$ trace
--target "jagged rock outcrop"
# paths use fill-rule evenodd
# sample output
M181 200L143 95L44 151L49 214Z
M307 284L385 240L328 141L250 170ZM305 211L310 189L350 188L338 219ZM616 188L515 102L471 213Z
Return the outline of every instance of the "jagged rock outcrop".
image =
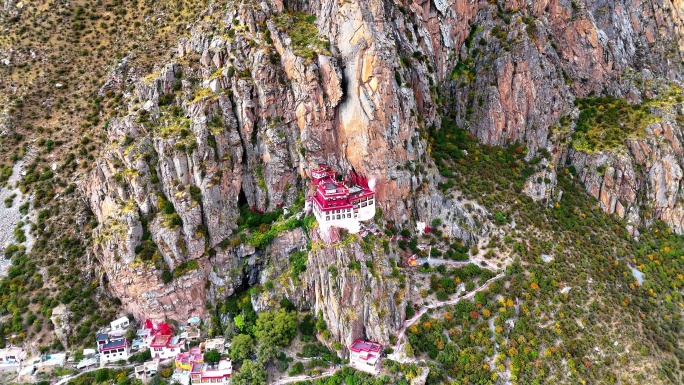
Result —
M557 200L563 193L556 190L556 171L568 162L576 168L589 193L596 197L605 211L628 219L635 235L637 226L647 225L655 219L665 220L678 233L684 232L678 196L682 159L678 153L681 128L671 117L682 104L652 112L665 117L663 124L647 129L647 138L626 146L627 154L621 150L598 154L577 153L570 146L569 136L558 135L550 130L561 117L573 115L572 99L603 94L624 98L636 105L661 93L654 85L678 85L682 78L682 31L679 26L682 15L680 1L646 7L631 1L608 2L600 1L575 2L553 1L528 2L514 1L499 5L482 6L475 12L464 11L462 2L455 2L446 13L440 8L442 27L449 16L467 20L471 28L465 40L457 42L459 61L452 72L450 87L445 88L454 97L448 111L460 125L471 131L484 143L502 145L517 142L527 146L529 160L544 149L552 156L542 164L545 168L531 177L524 190L534 199ZM646 193L638 197L639 190Z
M399 276L393 277L391 272L396 268L389 259L397 260L397 255L386 254L379 245L374 245L369 254L363 251L357 241L346 244L343 239L340 244L330 247L319 243L310 254L306 272L303 281L306 288L304 292L314 310L322 312L333 341L340 341L347 347L357 338L365 338L389 345L390 337L401 325L404 319L403 309L409 299L406 294L408 283L400 281ZM313 242L321 242L319 238Z
M460 58L474 73L474 81L467 81L456 71L452 83L454 98L453 110L463 126L468 127L485 143L502 144L517 141L525 143L533 155L538 148L547 148L547 130L570 106L573 98L606 91L622 95L629 92L632 86L621 76L630 70L648 68L664 79L677 80L681 79L681 63L669 59L680 55L679 49L672 50L672 45L680 41L681 33L678 27L680 15L676 4L666 10L658 6L650 7L638 6L631 1L610 2L598 1L577 2L563 1L541 1L531 4L521 1L512 1L500 6L484 6L467 20L473 27L466 43L460 50Z
M2 7L0 9L0 17L5 17L11 20L13 18L17 17L23 7L23 2L18 3L14 0L5 0L1 3Z
M68 338L71 331L70 320L72 314L66 306L61 304L54 308L51 313L50 320L54 327L54 332L58 339L65 349L69 349Z
M8 135L9 135L10 131L13 126L13 121L12 117L8 112L6 108L3 108L0 112L0 136L4 137Z
M424 145L414 139L408 153L402 147L410 140L417 117L410 113L416 103L408 89L395 94L394 69L386 68L389 46L365 47L376 40L374 27L362 18L364 10L352 5L341 10L351 15L350 24L340 27L340 35L366 30L342 58L319 53L312 59L298 56L290 38L271 8L230 7L225 14L227 25L241 26L227 36L209 36L206 23L199 23L188 38L179 41L178 58L197 60L199 68L167 64L145 78L128 74L125 60L116 67L103 92L117 89L133 80L135 84L128 115L108 122L109 145L82 186L100 224L96 232L96 251L115 295L121 297L128 309L138 316L184 316L191 312L202 312L204 295L192 303L172 293L192 284L203 287L202 280L233 288L243 286L242 273L235 274L238 259L249 258L249 265L259 265L259 251L227 250L217 246L232 234L238 214L237 209L240 199L256 210L270 210L291 203L303 186L301 181L310 165L323 160L347 170L352 168L366 172L379 194L387 199L407 196L415 177L397 167L397 156L415 161ZM198 261L200 273L178 276L191 281L180 285L160 282L162 270L175 271L192 261ZM152 242L165 269L140 262L140 249ZM409 219L406 199L388 215ZM340 60L350 63L361 60L359 68L341 70ZM367 160L371 151L384 160L382 165ZM221 267L218 272L206 267L209 259ZM162 304L160 292L172 297ZM403 119L391 112L401 107ZM377 3L368 9L378 13ZM212 299L220 292L210 290ZM353 92L342 88L351 84ZM387 153L388 146L397 148Z
M253 296L252 300L255 310L261 311L277 304L282 297L287 298L299 308L323 315L331 341L340 341L346 347L357 338L367 338L388 344L390 337L403 322L403 311L409 298L406 279L399 274L395 263L399 260L398 255L383 249L379 243L367 243L363 250L357 235L342 235L334 228L331 237L340 241L331 245L322 240L317 231L313 231L305 270L294 277L286 257L294 252L306 249L306 237L299 229L275 240L269 252L272 253L271 264L261 272L262 283L273 282L273 289Z

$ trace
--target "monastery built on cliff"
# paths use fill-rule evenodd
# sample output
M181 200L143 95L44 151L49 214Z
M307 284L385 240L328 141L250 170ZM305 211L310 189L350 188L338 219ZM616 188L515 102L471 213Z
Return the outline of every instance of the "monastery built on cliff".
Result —
M322 230L332 227L344 228L352 233L358 233L360 229L360 222L372 219L375 215L375 194L368 186L367 180L354 172L348 180L338 182L336 171L324 164L320 164L311 171L312 185L315 189L307 202L307 206L312 210Z

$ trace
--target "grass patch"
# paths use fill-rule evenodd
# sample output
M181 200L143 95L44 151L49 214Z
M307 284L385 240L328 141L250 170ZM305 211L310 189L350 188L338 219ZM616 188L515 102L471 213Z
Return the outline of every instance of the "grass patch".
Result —
M191 272L200 268L199 262L196 260L192 260L190 261L184 262L177 266L173 271L173 276L175 277L179 277L187 273Z
M275 22L281 32L287 32L291 39L291 46L295 55L305 58L310 63L318 54L330 55L329 48L330 43L320 37L315 23L316 15L310 15L300 12L293 12L291 13L284 13L280 14L275 17Z

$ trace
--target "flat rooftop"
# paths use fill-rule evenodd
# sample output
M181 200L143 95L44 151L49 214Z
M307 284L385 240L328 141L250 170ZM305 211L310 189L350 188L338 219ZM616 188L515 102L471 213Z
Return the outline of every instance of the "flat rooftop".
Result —
M126 346L126 339L124 338L125 339L120 339L111 341L102 346L102 350L108 350L121 348L125 348Z
M166 347L171 339L171 336L169 335L159 335L155 336L150 344L151 347Z
M26 354L25 350L19 347L13 347L1 349L0 350L0 357L14 357L25 356Z
M377 353L381 351L382 347L381 345L373 342L358 339L348 348L352 351L357 352L373 352Z
M364 189L358 186L354 185L355 186L350 187L349 192L351 194L359 193L360 192L364 191Z

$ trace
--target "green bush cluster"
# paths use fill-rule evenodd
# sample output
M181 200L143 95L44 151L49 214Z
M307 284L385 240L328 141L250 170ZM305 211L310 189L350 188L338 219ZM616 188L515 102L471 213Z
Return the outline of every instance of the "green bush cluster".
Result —
M579 108L580 114L572 138L572 147L577 150L591 153L610 150L623 146L626 140L642 138L648 125L660 119L650 113L648 106L640 104L631 105L625 100L608 96L606 97L595 97L575 100L575 106Z
M363 372L354 370L353 368L346 366L331 376L313 380L299 382L300 385L383 385L387 384L406 385L411 383L404 378L397 380L385 375L376 376Z
M95 371L82 374L75 378L68 381L67 385L80 385L103 384L109 384L126 385L133 384L133 380L127 377L132 369L115 369L103 368Z
M439 188L446 194L453 188L466 192L473 196L491 196L511 188L518 192L522 191L523 186L528 177L534 173L534 164L540 162L538 158L528 163L524 161L527 150L523 147L515 144L505 148L484 146L479 144L476 139L460 128L450 118L444 118L441 128L432 127L428 130L431 154L440 173L447 181L438 183ZM467 174L468 179L462 178Z
M276 221L283 214L283 210L279 208L271 212L261 213L255 210L253 210L247 205L240 206L240 215L237 221L238 231L245 229L253 230L258 228L262 225L270 225Z
M267 230L263 232L259 231L254 232L248 242L251 245L258 249L263 249L269 244L282 232L292 230L301 225L301 222L295 218L291 218L283 222L277 223L271 226Z
M191 261L186 261L179 264L175 269L174 267L173 273L174 277L178 277L198 269L200 268L200 263L196 260L189 260Z
M158 196L158 208L160 212L164 215L165 221L165 225L170 228L173 229L177 228L183 225L182 219L180 217L177 213L173 205L161 192Z
M161 254L158 249L156 244L152 238L148 228L147 221L146 219L142 218L141 223L143 230L143 234L141 239L141 243L134 249L135 253L138 258L143 261L149 261L156 264L160 264L162 261Z

